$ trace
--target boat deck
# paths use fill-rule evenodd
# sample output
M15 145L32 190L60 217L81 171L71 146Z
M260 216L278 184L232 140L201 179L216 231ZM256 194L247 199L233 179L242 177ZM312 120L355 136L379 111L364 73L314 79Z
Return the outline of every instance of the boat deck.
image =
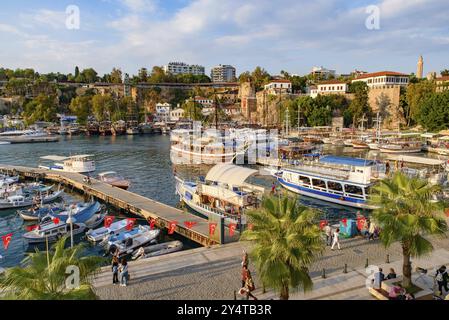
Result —
M62 172L38 168L34 168L18 166L0 165L0 172L12 175L19 175L26 178L39 179L60 183L66 186L92 196L106 203L114 206L127 212L149 219L155 219L157 227L163 229L168 228L171 222L177 221L175 232L180 235L204 246L211 246L219 243L215 240L209 237L209 222L195 215L142 196L107 184L92 178L92 182L91 186L83 182L85 176L77 173ZM183 223L188 221L197 223L190 229L186 228Z

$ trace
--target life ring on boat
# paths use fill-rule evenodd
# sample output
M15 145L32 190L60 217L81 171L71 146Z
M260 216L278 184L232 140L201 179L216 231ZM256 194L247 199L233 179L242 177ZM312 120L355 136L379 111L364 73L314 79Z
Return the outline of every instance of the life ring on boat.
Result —
M9 193L7 192L4 193L4 197L6 200L9 196Z

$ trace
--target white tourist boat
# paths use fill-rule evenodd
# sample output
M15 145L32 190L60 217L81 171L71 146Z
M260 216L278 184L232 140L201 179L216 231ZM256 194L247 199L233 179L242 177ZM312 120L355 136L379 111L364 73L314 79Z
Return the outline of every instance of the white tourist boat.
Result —
M55 242L63 236L70 235L71 231L71 225L64 222L60 222L56 224L52 221L40 225L40 228L26 233L23 236L24 240L25 238L29 244L43 243L47 241L51 242ZM81 223L73 223L73 235L77 235L83 233L87 228L85 224Z
M93 155L78 155L66 157L62 156L51 155L42 157L40 158L44 160L56 161L60 161L50 166L39 166L39 168L50 170L67 172L80 173L90 173L95 171L96 169L94 160L92 159Z
M426 151L432 153L436 153L440 155L449 156L449 136L441 136L436 138L427 140L425 145L423 147L423 151ZM431 134L423 134L422 137L429 138L427 137Z
M210 170L205 178L200 178L198 182L185 181L177 177L176 193L179 195L181 201L187 205L188 207L206 217L214 216L223 217L227 223L231 222L245 224L244 210L258 208L264 192L264 188L245 182L249 177L258 173L259 171L230 164L217 164Z
M164 243L152 245L147 247L142 247L133 253L132 259L135 260L144 259L168 254L172 253L177 252L183 249L183 243L180 241L173 241Z
M128 222L125 218L124 220L117 221L111 224L108 228L104 227L89 230L86 234L88 240L94 242L102 241L106 238L104 237L108 237L119 234L125 230L128 224Z
M420 153L422 150L423 146L422 142L414 141L406 141L402 142L395 142L383 144L379 146L379 148L380 152L385 153L397 154L412 153Z
M282 168L276 175L280 184L287 189L296 193L313 198L351 207L373 209L367 202L369 197L370 189L374 184L374 178L381 178L383 174L378 169L375 162L369 160L345 157L329 156L325 156L316 161L304 161L297 165Z

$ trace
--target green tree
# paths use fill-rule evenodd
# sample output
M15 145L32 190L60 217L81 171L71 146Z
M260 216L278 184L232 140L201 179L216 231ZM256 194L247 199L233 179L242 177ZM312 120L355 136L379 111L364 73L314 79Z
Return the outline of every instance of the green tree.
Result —
M440 72L441 76L449 76L449 70L447 69L445 69Z
M89 95L82 95L84 96L79 96L73 99L72 100L70 104L69 109L72 113L78 117L78 122L81 124L86 124L89 116L92 112L92 97Z
M413 121L417 122L420 114L420 108L424 100L430 97L435 91L435 86L434 82L431 82L426 80L421 82L409 84L407 88L406 95L407 102L408 108L408 114L406 114L406 118L408 121L408 125L411 125Z
M43 94L41 94L29 102L25 106L24 115L26 124L30 125L38 121L43 121L52 122L57 120L57 111L56 96L50 96Z
M73 248L65 248L66 236L56 243L50 253L42 252L37 249L35 253L31 253L24 261L24 267L20 266L7 269L4 276L0 281L0 287L5 294L5 299L22 300L92 300L97 298L92 288L91 281L92 277L97 273L104 260L103 258L91 256L81 257L85 251L85 246L81 245L74 246ZM72 289L67 287L66 282L68 276L65 271L71 266L76 266L79 270L79 287Z
M121 84L122 82L122 71L120 69L114 68L113 69L110 75L110 82L114 84Z
M203 121L204 119L202 112L202 105L197 102L196 101L195 103L193 99L188 100L190 101L185 102L183 106L185 117L187 117L195 121Z
M449 91L445 91L437 93L433 93L425 99L421 101L418 107L419 108L419 112L417 117L418 123L422 125L426 130L432 131L436 131L443 130L449 128Z
M139 82L147 82L148 80L148 70L145 68L141 68L140 70L139 68L138 74L138 78Z
M92 68L86 68L88 69L84 69L75 79L76 82L83 83L94 83L98 81L98 73Z
M92 110L95 117L98 121L101 121L110 120L115 107L113 99L110 94L103 95L99 94L92 96Z
M349 106L349 111L352 116L353 120L353 124L356 125L358 121L363 117L363 115L367 114L369 115L371 111L369 105L369 100L368 95L369 89L366 83L362 81L357 81L353 83L349 86L350 92L354 94L354 98L351 102Z
M242 235L242 240L247 240L253 243L251 256L255 263L259 277L263 284L278 291L282 300L288 300L290 288L296 289L311 290L313 283L309 273L309 268L317 256L321 254L324 248L320 230L316 223L320 213L299 204L295 198L283 197L273 197L265 198L260 209L246 213L253 226L252 230L246 230Z
M74 74L75 78L78 78L80 74L80 71L78 66L76 66L75 69L75 76Z
M412 284L412 269L410 257L419 257L429 253L433 250L432 243L424 236L433 235L444 236L448 229L443 212L441 204L433 202L433 196L440 192L441 187L436 185L430 185L427 181L409 177L398 171L393 177L381 180L379 184L374 187L374 191L369 202L376 207L371 217L381 230L380 237L381 241L387 248L397 241L401 243L403 258L403 286L408 289Z

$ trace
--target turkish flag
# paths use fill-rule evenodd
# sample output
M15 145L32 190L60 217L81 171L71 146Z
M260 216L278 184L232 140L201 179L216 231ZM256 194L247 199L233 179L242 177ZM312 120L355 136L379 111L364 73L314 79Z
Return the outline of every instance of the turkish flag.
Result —
M34 230L39 230L40 228L40 226L38 225L31 225L33 226L28 226L26 227L27 231L31 231L30 232Z
M344 226L346 227L347 225L347 219L345 218L344 217L341 221Z
M253 226L254 228L253 224L249 223L248 226L248 227L249 230L253 230Z
M174 234L177 224L177 221L173 221L169 223L168 230L168 234L170 235Z
M2 237L4 249L7 250L11 241L13 235L11 232L10 234L3 236Z
M210 236L213 236L215 233L217 227L217 223L209 223L209 232Z
M57 225L58 224L60 223L60 219L57 217L56 217L52 219L53 223Z
M109 228L112 224L114 222L115 218L114 216L106 216L104 220L104 226L105 228Z
M185 223L184 221L184 225L189 229L193 228L196 224L197 226L197 222L190 221L186 221Z
M327 220L321 220L319 225L321 230L325 229L324 228L327 224Z
M230 223L229 226L229 235L232 237L235 233L235 232L237 225L234 223Z
M131 231L134 227L136 220L135 218L128 218L127 221L126 229L127 231Z
M156 222L156 220L154 219L150 219L149 225L150 223L150 229L153 230L154 230Z
M358 217L357 220L357 226L358 230L362 230L366 220L364 217Z

